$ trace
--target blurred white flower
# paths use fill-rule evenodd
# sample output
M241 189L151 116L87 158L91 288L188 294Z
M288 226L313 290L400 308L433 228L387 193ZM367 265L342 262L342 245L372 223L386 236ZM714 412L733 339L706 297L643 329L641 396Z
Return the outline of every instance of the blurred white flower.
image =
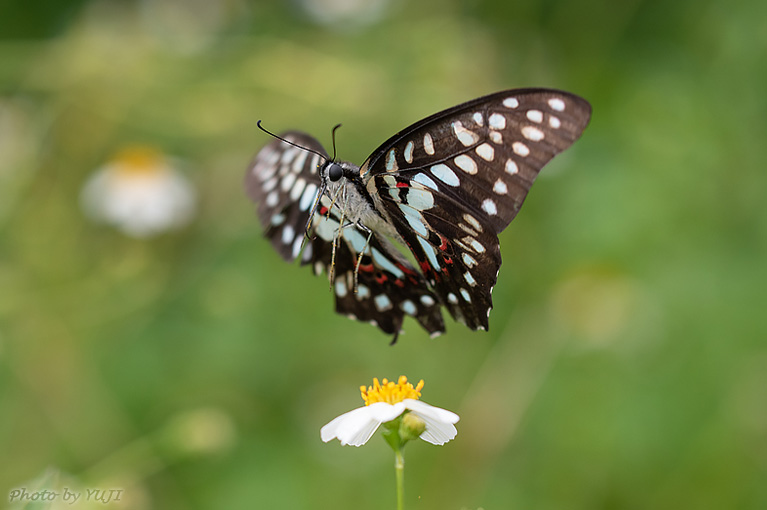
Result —
M386 0L298 0L301 6L307 14L317 22L321 24L341 27L354 28L372 24L382 19L385 11L390 1Z
M127 148L118 153L115 158L96 171L85 184L81 194L81 204L86 214L95 221L112 225L131 237L144 238L186 225L191 219L196 207L196 192L186 178L175 169L161 152L150 147L138 146Z
M248 3L241 0L140 0L139 5L143 24L156 39L170 48L183 53L194 53L210 47L238 17L243 17L248 8Z
M424 383L422 379L414 389L405 376L401 376L396 384L383 378L383 384L379 384L378 379L374 379L374 385L368 388L361 387L361 392L366 405L339 416L323 427L320 432L322 441L327 442L337 437L342 445L360 446L365 444L381 425L392 421L407 412L414 415L422 421L425 428L420 434L419 438L436 445L441 445L453 439L458 434L454 424L459 421L459 416L450 411L432 406L418 400Z

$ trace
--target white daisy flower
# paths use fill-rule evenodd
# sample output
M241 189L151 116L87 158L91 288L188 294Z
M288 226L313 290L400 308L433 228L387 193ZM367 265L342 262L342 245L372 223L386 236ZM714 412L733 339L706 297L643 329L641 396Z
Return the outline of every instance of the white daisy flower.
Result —
M415 388L405 376L401 376L396 384L385 379L381 385L376 378L372 387L361 386L361 393L366 406L342 414L320 429L321 438L325 443L336 438L344 445L360 446L365 444L380 426L396 419L405 413L418 418L421 426L418 430L419 438L436 445L441 445L453 439L458 434L454 424L459 421L459 416L450 411L429 405L419 400L424 381L420 381Z
M299 0L299 4L312 19L320 24L349 29L358 28L371 25L383 19L390 4L390 0Z
M86 183L81 194L81 204L86 214L95 221L112 225L132 237L143 238L186 225L194 213L196 202L196 192L187 179L174 168L163 154L153 148L140 146L125 148L112 160L97 170Z

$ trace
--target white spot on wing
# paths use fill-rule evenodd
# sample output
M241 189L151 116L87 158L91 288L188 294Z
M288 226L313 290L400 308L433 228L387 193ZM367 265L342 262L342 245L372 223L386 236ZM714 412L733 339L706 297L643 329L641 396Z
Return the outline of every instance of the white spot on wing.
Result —
M536 123L541 123L543 119L543 114L541 111L532 109L534 110L531 110L527 111L526 115L529 120Z
M482 208L487 214L492 215L496 215L497 213L497 207L495 203L492 199L487 198L483 201L481 206Z
M468 223L478 231L480 232L483 230L481 225L477 219L475 217L468 213L464 213L463 217L466 222Z
M339 223L334 220L319 216L318 214L315 214L316 223L315 232L319 237L326 241L331 241L335 238Z
M412 141L408 141L405 148L403 153L405 158L408 163L412 163L413 161L413 155L414 145Z
M298 156L294 161L292 166L292 170L295 174L299 174L303 167L309 153L304 151L301 151Z
M296 173L290 173L285 175L282 181L280 186L282 191L286 192L290 190L294 183L296 179Z
M420 244L424 251L430 264L435 270L439 270L440 266L436 257L436 253L434 249L424 238L418 237L419 244Z
M553 115L549 117L549 124L552 128L557 129L561 126L561 122L559 118Z
M374 303L376 308L379 312L383 312L388 310L392 308L392 303L388 296L384 294L380 294L374 298Z
M357 290L357 294L356 295L358 300L364 299L370 296L370 289L366 286L362 284L358 284Z
M279 200L279 196L278 192L275 190L268 194L265 200L265 204L269 207L275 207L277 204Z
M320 156L318 155L313 155L311 163L309 168L311 173L317 173L320 163Z
M470 295L466 289L462 288L461 287L460 292L462 296L466 302L471 302L471 300ZM468 275L468 277L471 277L467 272L465 276Z
M264 183L262 187L264 192L268 192L274 189L277 185L279 181L279 177L275 176L265 182Z
M433 175L446 184L455 187L459 185L460 181L456 174L447 166L444 164L438 164L431 167L430 170Z
M497 113L493 113L489 118L489 126L494 129L501 130L506 127L506 118L501 114Z
M494 159L494 150L492 146L487 143L483 143L475 149L476 153L485 160L489 162Z
M295 259L299 255L303 241L303 236L297 236L293 243L292 252L292 257Z
M539 129L533 126L526 126L522 128L522 133L524 137L532 141L539 141L544 139L544 133Z
M437 186L432 179L428 177L425 173L418 173L413 179L413 181L417 182L425 186L434 190L438 190Z
M335 285L335 289L336 295L342 298L346 296L348 292L347 286L346 285L344 281L340 278L336 278Z
M420 297L420 302L426 306L431 306L435 304L435 303L434 299L429 295L425 294Z
M426 133L424 136L423 141L424 149L426 153L430 155L434 155L435 151L433 140L430 134Z
M396 187L396 182L397 182L394 176L390 175L384 175L383 178L384 182L390 187Z
M477 241L474 237L468 236L462 239L465 244L470 245L475 252L480 253L484 253L485 249L483 245Z
M290 199L294 202L298 200L303 192L306 185L306 180L300 177L296 179L295 183L290 191Z
M457 296L454 293L450 292L447 297L449 302L453 304L457 304L458 302Z
M477 265L477 261L473 257L466 253L462 253L462 259L464 263L467 267L471 268Z
M551 108L557 111L564 111L565 107L565 104L563 100L559 98L553 98L548 100L548 103Z
M467 147L472 145L479 140L479 135L478 135L472 131L465 128L460 121L454 121L452 124L452 128L455 135L462 144Z
M407 195L407 204L412 207L421 211L429 209L433 207L435 202L433 194L428 190L413 188L409 188Z
M344 228L342 231L342 235L349 243L353 249L357 253L361 253L365 248L367 240L367 236L363 235L360 231L354 228Z
M514 97L508 97L510 98L506 98L503 102L503 104L505 107L513 109L518 107L519 105L519 101Z
M410 300L405 300L400 304L400 308L406 313L412 316L416 315L417 309L417 308L415 304Z
M387 153L386 166L385 164L386 170L390 172L398 170L398 167L396 162L395 151L396 150L392 149Z
M477 125L482 126L484 122L483 115L479 112L475 112L472 117L474 121Z
M511 159L507 159L505 166L505 171L509 174L513 175L517 174L519 170L517 164Z
M428 229L424 223L423 218L416 210L409 206L401 203L397 204L402 211L407 222L416 233L423 237L428 237Z
M309 183L305 188L303 193L299 202L299 209L302 211L307 211L312 205L316 199L317 191L317 186L313 183Z
M294 240L295 232L291 225L284 225L281 238L283 244L290 244Z
M477 236L480 234L479 233L468 226L462 223L459 223L458 226L467 233L472 236Z
M476 174L478 170L476 162L470 157L464 154L457 156L454 160L455 163L460 169L469 174Z
M393 274L398 278L403 278L405 273L394 264L376 248L372 248L371 253L373 259L376 264L387 270Z
M508 188L505 182L503 181L500 178L494 183L493 190L495 193L503 195L508 193Z
M489 137L491 141L499 145L503 143L503 139L501 133L497 131L491 130L489 132Z
M529 155L530 151L530 150L524 143L520 142L514 142L512 145L512 149L514 153L523 157Z
M312 258L313 252L311 243L310 243L305 246L305 247L302 253L302 254L301 258L303 263L308 263Z

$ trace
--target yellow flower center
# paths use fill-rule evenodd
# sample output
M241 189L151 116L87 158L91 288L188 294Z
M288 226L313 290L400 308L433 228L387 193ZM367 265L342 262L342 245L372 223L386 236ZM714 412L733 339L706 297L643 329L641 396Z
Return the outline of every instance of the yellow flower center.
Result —
M119 151L113 161L118 163L119 172L132 175L154 173L163 168L165 161L162 152L154 148L146 146L130 146Z
M361 394L366 406L373 403L382 402L393 404L403 401L405 399L413 399L418 400L421 395L420 391L424 385L423 379L415 386L408 382L406 376L400 376L397 383L390 381L384 378L381 384L375 377L371 387L360 386Z

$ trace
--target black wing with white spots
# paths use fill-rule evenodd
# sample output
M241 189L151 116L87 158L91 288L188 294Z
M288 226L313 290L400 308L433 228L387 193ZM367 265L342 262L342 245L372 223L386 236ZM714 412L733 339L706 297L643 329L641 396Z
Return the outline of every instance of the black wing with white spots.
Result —
M336 311L340 314L378 326L385 333L397 336L401 330L405 314L412 316L433 336L444 332L444 323L437 298L430 290L423 277L385 238L374 234L368 242L355 228L340 228L340 213L327 195L323 196L314 213L308 240L304 240L304 231L323 182L318 171L329 159L321 144L309 135L295 131L282 134L282 138L318 153L312 153L275 139L258 153L245 177L245 186L250 198L258 204L258 212L266 236L284 259L291 262L300 256L302 265L310 264L317 275L323 272L333 275L332 287L336 300Z
M246 177L246 186L257 207L267 235L283 258L292 262L300 255L302 264L312 264L316 274L324 271L331 275L338 313L372 323L397 338L405 315L413 316L432 336L445 331L440 309L444 305L454 318L473 329L487 329L493 291L501 261L498 234L514 219L541 167L579 138L590 119L591 107L585 100L566 92L544 89L517 89L484 96L433 115L396 134L379 147L360 168L350 163L332 161L317 140L301 132L288 132L281 137L307 151L276 139L259 152ZM390 238L403 243L410 249L420 270L416 270L390 242ZM313 213L309 239L301 254L305 225Z
M590 119L591 107L584 99L565 92L542 89L523 89L502 92L479 98L436 114L409 127L391 138L375 151L361 169L362 178L377 207L384 210L415 257L432 288L454 317L472 329L487 329L489 312L492 307L491 292L496 283L501 257L497 236L515 217L541 168L580 137Z

